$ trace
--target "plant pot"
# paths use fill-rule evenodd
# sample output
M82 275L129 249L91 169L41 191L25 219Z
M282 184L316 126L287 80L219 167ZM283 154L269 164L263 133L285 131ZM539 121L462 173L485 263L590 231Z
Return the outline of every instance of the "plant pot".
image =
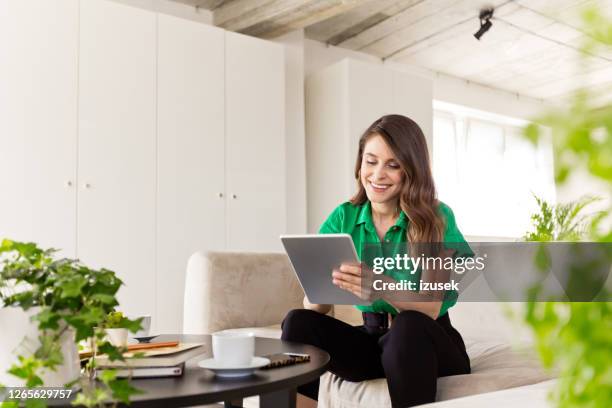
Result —
M26 312L16 307L0 307L0 324L2 331L0 335L0 383L9 386L25 386L25 381L6 372L17 360L18 355L30 356L40 345L37 323L30 320L32 316L39 312L40 308L32 308ZM62 387L66 384L75 380L80 377L80 362L77 347L74 340L75 334L73 330L69 329L62 336L60 340L64 363L57 367L55 371L45 370L39 373L46 387Z
M110 343L116 347L127 347L128 333L128 329L124 328L109 328L105 330L107 338Z

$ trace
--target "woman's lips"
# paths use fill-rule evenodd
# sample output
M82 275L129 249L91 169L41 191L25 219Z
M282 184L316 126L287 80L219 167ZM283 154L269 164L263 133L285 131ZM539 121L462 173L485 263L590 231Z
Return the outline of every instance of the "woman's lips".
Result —
M382 193L386 191L390 186L391 185L385 184L381 184L370 182L369 183L370 185L373 190L378 193Z

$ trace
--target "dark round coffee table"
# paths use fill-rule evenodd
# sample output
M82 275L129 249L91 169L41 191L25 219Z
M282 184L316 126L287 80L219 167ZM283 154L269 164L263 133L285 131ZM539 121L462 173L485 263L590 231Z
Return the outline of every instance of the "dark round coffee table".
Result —
M180 377L144 379L132 379L132 385L146 393L133 396L131 407L182 407L223 402L228 406L239 404L242 399L254 395L260 395L260 408L273 408L296 407L296 390L298 386L314 380L324 373L329 363L329 354L315 347L303 344L286 342L276 339L256 338L256 355L261 356L284 352L307 353L311 358L309 362L285 367L266 370L257 370L255 374L249 377L238 379L224 379L216 377L211 371L201 368L197 365L198 361L211 357L211 337L207 335L161 335L153 341L163 341L204 342L207 346L207 353L194 358L187 362L184 374Z
M252 395L260 395L260 407L295 407L296 387L316 379L325 372L329 361L329 354L313 346L285 342L276 339L256 338L256 355L263 356L283 352L307 353L312 357L310 362L281 368L266 370L259 370L252 376L242 379L220 379L208 370L198 367L197 362L213 355L210 349L211 339L209 335L200 336L186 335L165 335L155 339L155 341L169 341L176 340L190 342L202 341L208 345L207 354L193 359L186 365L186 371L182 377L175 378L145 379L134 380L132 385L147 392L133 398L132 407L177 407L211 403L222 401L229 405L230 401L236 401Z

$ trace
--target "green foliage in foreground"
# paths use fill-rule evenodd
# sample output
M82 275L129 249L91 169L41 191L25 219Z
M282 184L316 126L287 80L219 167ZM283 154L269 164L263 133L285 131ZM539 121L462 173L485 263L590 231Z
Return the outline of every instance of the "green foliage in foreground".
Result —
M107 353L110 359L123 359L122 351L105 340L102 328L108 316L118 304L116 295L123 282L112 271L105 269L96 270L86 267L76 260L66 259L54 259L53 254L57 251L52 249L43 250L33 243L17 242L5 239L0 246L0 307L19 307L26 311L38 307L38 312L31 317L38 325L40 346L32 354L18 355L18 362L9 368L9 373L23 380L27 387L42 386L41 370L53 371L63 363L60 338L73 331L76 343L87 340L91 348ZM99 377L100 382L92 381L96 360L92 358L86 368L89 378L81 384L83 390L74 402L91 408L111 399L128 403L130 396L138 392L124 379L117 379L112 371ZM113 321L114 326L127 328L134 332L140 329L140 321L122 317ZM44 405L43 400L37 402Z
M612 407L612 302L528 302L524 319L535 334L537 348L544 366L555 370L560 375L559 384L554 392L553 397L559 407ZM583 228L594 224L583 213L585 207L594 200L590 199L559 205L551 205L536 197L541 211L533 216L534 230L525 236L529 241L578 240L587 236L588 230Z
M607 408L612 406L612 302L573 303L569 302L556 302L542 303L532 302L527 305L525 321L534 332L539 353L545 366L553 368L560 374L559 383L552 395L556 405L561 408L578 407ZM562 184L578 171L585 171L609 187L612 194L612 104L597 102L611 89L607 88L596 92L578 91L567 108L554 111L536 120L538 124L527 126L525 136L534 142L543 137L541 124L552 131L555 159L555 175L557 183ZM539 201L540 211L533 216L534 229L525 236L525 240L536 241L566 240L571 241L612 242L612 230L609 226L610 208L590 217L582 215L587 201L555 206ZM600 47L612 47L612 22L606 20L595 10L587 10L584 14L585 30L595 41L588 42L584 48L587 55L594 52Z

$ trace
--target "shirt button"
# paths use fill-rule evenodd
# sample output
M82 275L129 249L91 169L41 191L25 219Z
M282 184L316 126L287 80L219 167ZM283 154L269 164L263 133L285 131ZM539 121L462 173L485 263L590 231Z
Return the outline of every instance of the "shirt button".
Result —
M385 239L385 242L388 243L391 241L389 239Z

